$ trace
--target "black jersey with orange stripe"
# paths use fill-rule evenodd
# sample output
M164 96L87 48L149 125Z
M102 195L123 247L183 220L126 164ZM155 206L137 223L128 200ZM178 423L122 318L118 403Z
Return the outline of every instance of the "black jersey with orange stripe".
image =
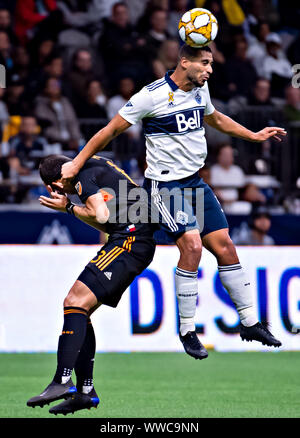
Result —
M88 197L100 192L107 204L110 214L109 221L104 225L108 234L130 234L136 232L149 235L153 233L154 228L150 223L150 213L148 209L147 193L137 184L120 168L112 161L104 157L96 155L88 160L75 178L74 182L77 193L81 201L85 203ZM137 207L133 206L138 203Z

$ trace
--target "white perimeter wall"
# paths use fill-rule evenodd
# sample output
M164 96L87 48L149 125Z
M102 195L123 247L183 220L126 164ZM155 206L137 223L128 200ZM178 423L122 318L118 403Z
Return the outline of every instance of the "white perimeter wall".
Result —
M94 257L99 247L95 246L62 246L0 245L0 351L10 352L17 351L56 351L58 337L61 331L63 320L62 302L66 294L87 262ZM143 276L125 292L116 310L103 305L91 316L96 334L98 351L183 351L177 333L177 316L174 283L174 271L178 258L178 249L172 246L158 246L153 261ZM300 312L300 247L239 247L238 251L242 265L248 270L253 289L258 314L266 314L271 325L271 331L282 341L284 350L300 350ZM225 333L223 326L232 327L238 322L237 314L217 288L216 281L217 263L212 255L204 251L200 267L199 280L199 299L196 316L196 324L202 327L201 341L219 351L267 350L256 342L248 343L242 342L238 334ZM133 334L133 321L137 330L145 329L148 334ZM217 321L222 321L223 327L218 326Z

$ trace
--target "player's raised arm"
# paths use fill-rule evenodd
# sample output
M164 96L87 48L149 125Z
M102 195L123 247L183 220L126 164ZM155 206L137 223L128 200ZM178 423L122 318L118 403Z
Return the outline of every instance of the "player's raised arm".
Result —
M132 125L117 113L113 118L105 127L100 130L89 140L85 146L75 158L71 162L65 163L62 167L62 178L66 180L71 179L76 175L88 159L92 157L96 153L104 149L106 145L116 137L127 129Z
M254 132L248 129L236 122L231 118L216 110L211 114L204 116L204 121L210 126L222 132L235 137L241 138L248 141L255 142L262 142L272 137L278 141L282 141L282 137L286 135L285 129L278 127L267 127L262 130L258 132Z

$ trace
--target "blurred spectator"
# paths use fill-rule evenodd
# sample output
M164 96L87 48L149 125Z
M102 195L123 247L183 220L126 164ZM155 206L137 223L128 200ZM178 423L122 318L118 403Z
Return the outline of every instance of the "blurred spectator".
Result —
M45 63L43 69L49 77L53 77L57 79L61 79L64 73L63 68L63 61L61 56L57 54L50 54L50 55L45 61Z
M228 108L231 115L236 115L245 108L246 105L255 106L270 106L274 104L271 99L270 86L270 81L263 78L258 78L248 96L236 96L229 100L228 104Z
M163 42L171 37L167 30L168 22L167 20L168 16L168 12L163 9L156 9L151 12L150 18L150 28L145 34L146 45L146 49L150 57L155 58Z
M29 54L25 47L21 46L15 46L13 50L12 56L13 58L13 68L11 74L11 75L15 75L22 80L26 80L29 75L30 69L30 59Z
M247 183L240 191L240 198L242 201L246 201L254 205L263 204L267 203L266 202L266 198L263 193L260 192L260 191L254 183Z
M263 76L267 79L271 81L272 95L278 97L283 97L283 88L287 85L293 74L292 67L290 63L286 58L287 57L281 55L281 39L279 35L275 33L269 33L266 38L267 55L264 59L262 64L262 68Z
M213 73L209 80L209 85L210 93L212 98L219 99L224 102L228 100L230 94L228 90L225 75L225 57L223 53L219 50L214 40L209 46L212 51L213 59Z
M288 86L285 90L285 94L286 102L284 108L284 113L286 120L291 121L300 121L300 88L295 88L292 86Z
M174 0L170 5L171 9L168 15L168 31L171 36L178 39L178 25L181 18L184 13L189 10L188 6L189 0Z
M270 83L267 79L259 78L255 83L255 84L249 95L247 104L250 105L263 106L268 105L272 105L271 99L270 88Z
M38 135L39 129L35 116L24 116L22 119L19 134L13 137L9 141L10 150L9 159L10 167L14 169L19 175L28 175L32 169L38 169L38 165L41 157L45 155L47 143L45 139Z
M144 34L148 32L150 30L151 26L151 17L154 10L160 9L164 10L168 12L169 10L169 1L167 0L148 0L143 13L140 17L137 23L137 29L139 33Z
M228 213L237 214L248 213L251 211L252 205L259 204L263 204L267 201L265 197L254 184L247 184L246 176L241 168L234 164L234 151L230 144L224 144L220 146L217 156L217 164L215 164L211 167L210 178L211 185L213 186L214 190L224 209Z
M231 144L231 136L222 132L217 130L205 123L205 136L208 144L210 148L210 154L208 154L208 160L212 159L213 153L215 156L221 144ZM221 112L224 114L228 114L227 104L226 104L220 100L212 98L212 102L216 110Z
M299 34L294 40L288 48L287 51L287 55L288 59L292 65L298 64L300 59L300 32Z
M281 26L288 30L289 32L298 34L299 30L299 26L300 12L299 2L295 2L294 0L279 0L275 3L277 3L278 12L280 15L280 22Z
M62 90L62 94L66 94L70 93L70 87L68 82L65 77L63 66L63 61L61 56L57 53L53 52L46 58L43 64L32 71L28 78L26 85L26 99L29 101L33 101L36 96L42 92L45 85L46 80L50 77L55 78L59 81Z
M93 119L96 121L91 120L86 123L82 123L81 130L85 140L89 140L97 131L107 124L107 115L106 106L107 98L103 92L101 82L97 80L93 79L86 85L86 92L84 100L82 100L81 104L77 109L77 115L81 120L88 119Z
M116 139L116 158L120 160L122 168L129 174L133 174L133 164L132 160L138 160L140 163L140 155L145 152L142 148L141 131L141 123L134 124ZM118 89L119 93L108 100L107 108L108 116L111 119L117 114L120 108L126 104L126 103L135 92L135 84L132 78L128 77L120 79ZM134 165L136 168L136 161Z
M99 42L99 50L103 58L105 66L106 74L110 82L111 88L122 76L127 75L135 77L143 77L145 70L145 64L144 60L145 56L141 48L145 45L145 41L138 36L134 27L130 24L128 8L124 2L117 2L112 8L111 18L103 20L104 27Z
M254 84L257 76L254 68L250 61L247 58L247 53L248 45L246 39L243 37L237 39L235 43L235 48L234 55L227 60L225 64L225 70L227 79L228 87L228 91L233 95L238 95L247 96L249 90Z
M0 118L1 136L3 132L3 126L8 122L9 116L6 103L3 100L5 89L0 87Z
M130 21L133 25L137 25L138 20L139 20L144 13L146 7L149 2L148 0L125 0L129 10L130 20Z
M1 31L5 31L8 35L11 42L14 46L18 44L18 39L17 39L12 27L12 23L10 11L7 9L0 7L0 29Z
M245 186L246 181L244 172L240 167L234 164L234 152L232 146L229 144L220 145L217 156L217 163L211 166L211 183L218 198L222 204L224 206L238 200L239 196L238 189Z
M6 75L9 76L13 67L12 50L12 48L10 40L8 35L6 31L1 31L0 29L0 64L4 65L6 69Z
M78 116L81 118L107 118L107 114L106 109L107 98L104 93L102 89L101 82L93 78L86 86L85 100L81 103L83 103L82 107L78 108Z
M255 30L255 34L251 36L248 40L248 44L247 57L251 62L255 68L257 73L259 76L263 73L262 70L262 66L265 56L267 56L266 42L266 38L270 31L270 27L268 21L262 21L258 23L258 24Z
M54 40L49 38L50 37L45 37L45 39L41 40L35 49L32 54L31 61L32 65L35 67L42 67L47 60L51 58L49 57L53 54L55 46L55 42Z
M35 111L36 116L44 128L43 132L49 143L59 143L66 150L77 150L78 148L81 135L80 133L78 121L73 108L69 100L61 95L61 89L59 81L55 78L49 78L46 82L43 95L37 96Z
M104 1L94 0L86 0L84 3L80 0L66 0L62 1L57 1L58 8L62 11L64 20L64 24L68 27L75 29L80 29L80 31L84 32L91 35L98 29L100 29L101 21L105 14L107 7Z
M157 57L153 62L153 71L155 76L154 80L160 78L165 75L166 72L174 68L178 62L179 46L179 42L174 39L166 39L162 44L158 52Z
M7 83L7 87L6 92L4 97L7 107L8 111L11 116L23 114L25 112L29 109L29 102L24 99L25 81L21 79L17 76L12 76Z
M29 31L30 32L35 26L46 18L50 11L54 10L56 7L56 0L46 0L43 2L41 2L41 8L37 5L35 0L18 0L16 5L15 26L15 32L21 43L26 43L30 35Z
M18 0L17 2L15 14L15 32L21 44L26 44L31 38L39 38L46 35L53 37L55 37L62 28L62 16L61 12L57 10L56 0Z
M271 225L271 217L266 211L262 211L258 210L257 212L254 212L250 218L249 224L249 228L244 229L239 233L231 237L236 245L274 245L275 243L273 238L268 235Z
M76 111L80 110L81 105L86 98L87 85L95 76L93 67L93 63L92 56L89 50L84 49L80 49L74 53L71 67L70 71L68 75L68 80L71 90L70 97Z
M119 93L108 100L107 107L107 112L109 119L112 119L118 112L121 107L124 106L131 97L135 92L135 84L132 78L128 77L122 78L119 82L118 89ZM141 131L141 127L139 123L131 126L123 135L127 133L129 137L134 138L138 138Z

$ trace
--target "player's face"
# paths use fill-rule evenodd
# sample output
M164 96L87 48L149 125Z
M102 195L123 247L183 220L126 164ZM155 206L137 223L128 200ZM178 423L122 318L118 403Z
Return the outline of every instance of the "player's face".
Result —
M189 81L196 87L202 87L209 78L213 71L212 66L213 62L213 58L211 53L207 52L200 52L199 56L197 59L188 62L186 70L186 76Z
M71 182L67 181L62 182L62 180L58 180L58 181L52 183L51 187L56 191L61 194L75 194L77 193L74 186Z

